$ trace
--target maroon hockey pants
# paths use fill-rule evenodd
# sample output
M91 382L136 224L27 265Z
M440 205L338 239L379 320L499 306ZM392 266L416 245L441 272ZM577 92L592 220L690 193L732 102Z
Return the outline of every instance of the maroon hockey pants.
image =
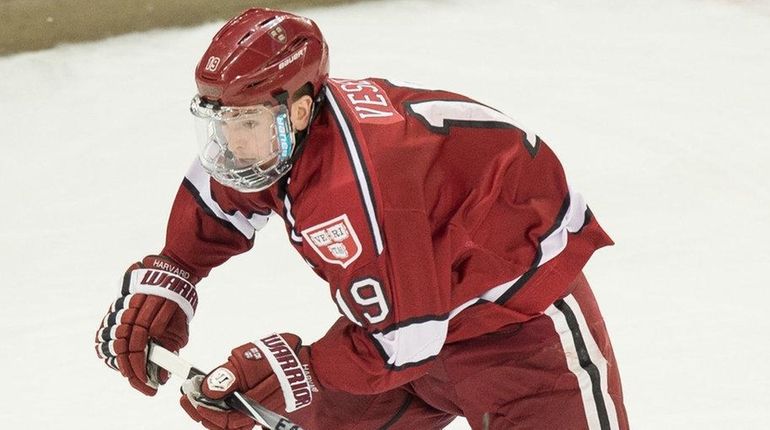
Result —
M377 395L363 396L328 391L315 398L312 406L292 416L305 430L344 429L401 429L418 430L441 429L458 416L465 416L473 429L507 430L512 429L605 430L628 429L628 424L617 366L605 325L592 292L584 276L580 275L575 281L571 293L548 308L544 315L521 324L511 325L491 334L447 345L435 360L428 374L400 388Z

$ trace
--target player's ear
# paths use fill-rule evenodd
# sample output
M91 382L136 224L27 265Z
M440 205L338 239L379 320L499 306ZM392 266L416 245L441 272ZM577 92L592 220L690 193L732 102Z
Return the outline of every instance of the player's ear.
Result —
M295 130L301 131L307 128L310 118L312 105L313 101L311 97L307 95L304 95L291 103L290 110L290 118Z

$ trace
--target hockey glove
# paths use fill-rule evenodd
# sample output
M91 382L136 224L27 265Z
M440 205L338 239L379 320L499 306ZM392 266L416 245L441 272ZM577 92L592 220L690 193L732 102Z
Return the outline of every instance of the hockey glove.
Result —
M238 391L269 409L279 413L292 412L311 404L314 392L318 391L314 383L309 361L311 348L302 345L299 337L292 334L274 334L262 338L255 343L248 343L233 350L227 362L203 377L191 380L183 385L183 395L180 400L181 405L192 418L210 430L244 430L253 428L256 423L238 411L226 408L221 400L234 392Z
M141 261L130 266L124 275L120 297L111 305L96 334L96 353L110 367L118 371L129 380L130 385L146 395L151 396L157 392L157 386L169 380L166 371L147 373L147 348L150 340L176 353L188 343L188 325L194 314L198 299L194 284L199 280L169 258L161 256L147 256Z

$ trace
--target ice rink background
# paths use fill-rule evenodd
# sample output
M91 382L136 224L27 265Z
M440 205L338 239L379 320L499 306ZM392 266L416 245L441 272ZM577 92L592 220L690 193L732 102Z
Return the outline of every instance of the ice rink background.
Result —
M337 77L389 76L462 92L506 112L547 140L560 156L573 186L581 191L617 246L599 251L586 270L606 318L620 366L631 424L636 429L721 429L766 428L770 422L770 318L764 304L768 302L770 191L770 10L769 1L649 0L563 2L535 0L436 1L420 0L361 4L304 11L322 27L331 46L332 74ZM129 263L162 247L166 219L175 190L195 153L192 124L186 107L195 90L192 70L220 23L189 29L157 31L0 59L0 183L3 209L0 213L0 420L2 428L155 429L195 428L177 404L177 381L153 398L142 397L96 359L92 336L117 288L118 280ZM269 331L294 331L310 342L322 335L337 313L325 287L289 247L280 219L274 219L258 236L255 249L220 268L200 285L200 304L184 356L204 369L220 363L231 348ZM469 428L461 419L451 429Z

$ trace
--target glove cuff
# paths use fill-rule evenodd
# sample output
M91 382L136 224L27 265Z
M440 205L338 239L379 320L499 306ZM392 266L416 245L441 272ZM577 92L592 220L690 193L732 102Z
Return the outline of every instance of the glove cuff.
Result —
M188 323L193 318L198 302L198 296L194 285L199 279L170 259L162 256L147 256L138 264L133 265L127 272L123 280L122 292L124 296L133 293L138 293L163 297L176 303L186 315Z
M307 354L302 354L304 347L298 346L302 343L297 336L290 334L273 334L263 337L253 343L269 364L278 379L285 400L286 412L291 412L309 405L312 401L313 392L319 390L314 386L311 370L307 361ZM296 354L291 344L298 347L298 353L306 357L304 363Z

